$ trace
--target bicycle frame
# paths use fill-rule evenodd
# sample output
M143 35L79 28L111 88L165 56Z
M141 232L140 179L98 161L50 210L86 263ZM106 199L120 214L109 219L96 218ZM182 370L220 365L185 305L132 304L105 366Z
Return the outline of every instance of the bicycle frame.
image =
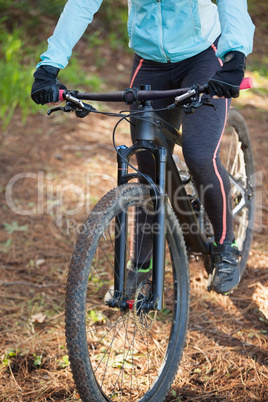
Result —
M166 216L166 209L167 195L181 224L186 224L197 229L194 233L190 230L184 237L189 248L196 253L208 254L209 250L209 242L201 232L199 227L197 218L171 153L169 149L166 137L162 130L164 127L171 130L171 126L155 114L150 102L146 101L141 103L136 116L136 140L134 144L128 148L124 145L118 147L118 185L121 185L133 179L143 177L138 173L128 173L128 164L131 156L141 150L146 150L152 153L155 159L156 165L156 177L157 195L155 205L155 209L157 213L154 218L154 223L159 230L153 234L153 294L151 299L146 307L148 310L163 310L163 297L164 275L163 269L165 258L165 240L166 230L165 226ZM114 281L115 289L113 301L113 306L122 308L121 295L125 293L126 244L125 240L127 231L127 212L121 212L117 219L115 238L115 268ZM169 136L169 140L176 142L176 136L179 133L174 132Z
M202 231L189 197L186 192L184 185L170 151L167 140L181 145L180 138L176 129L168 123L156 115L149 100L171 97L175 96L175 102L171 107L183 107L188 110L195 109L203 104L212 105L207 101L202 102L200 94L209 92L207 86L194 86L188 89L178 89L167 91L150 91L150 87L145 85L139 90L135 88L108 94L85 94L75 91L70 93L60 92L60 98L70 101L64 108L58 107L48 111L48 115L57 110L69 111L78 110L85 112L78 117L84 117L95 109L91 106L83 103L78 99L91 100L120 101L129 104L139 101L140 105L136 114L136 142L129 148L124 146L118 147L118 186L132 179L145 177L139 173L128 174L129 159L132 155L141 150L146 150L152 153L156 162L156 179L154 191L157 196L155 200L155 222L159 228L159 232L153 234L153 294L145 308L149 310L161 310L163 306L163 269L165 257L165 240L166 230L165 226L166 216L166 203L168 197L181 225L188 227L187 232L183 233L187 245L192 253L203 254L209 254L211 240L208 239ZM122 310L129 310L131 303L121 296L125 293L126 248L125 243L127 228L127 219L126 212L122 212L117 218L115 238L115 253L114 296L108 304L112 307L118 307ZM249 79L244 79L241 89L249 88L253 85ZM163 134L163 128L167 129L167 133ZM242 208L240 203L238 208Z

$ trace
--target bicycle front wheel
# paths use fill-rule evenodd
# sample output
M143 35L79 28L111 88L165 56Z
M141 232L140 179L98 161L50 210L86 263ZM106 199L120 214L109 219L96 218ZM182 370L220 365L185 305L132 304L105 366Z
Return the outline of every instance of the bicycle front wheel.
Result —
M153 287L149 277L140 284L136 290L134 301L127 310L109 307L106 301L107 291L111 290L114 279L114 252L115 225L119 223L116 218L122 211L127 211L128 225L126 244L127 259L131 260L133 237L137 231L133 229L137 209L152 213L153 204L148 186L137 184L126 184L111 191L99 201L86 221L84 229L79 235L71 261L67 285L66 308L66 335L72 371L76 386L82 401L152 401L159 402L164 400L171 386L178 368L184 346L187 328L189 301L189 278L185 246L178 222L169 204L167 206L167 220L166 253L164 272L164 309L160 311L141 312L137 305Z

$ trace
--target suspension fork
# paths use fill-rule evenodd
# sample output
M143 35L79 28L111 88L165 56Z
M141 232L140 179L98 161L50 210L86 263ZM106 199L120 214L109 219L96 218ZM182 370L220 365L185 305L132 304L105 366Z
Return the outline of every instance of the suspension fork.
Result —
M125 292L126 278L127 249L126 245L128 228L127 211L122 211L116 216L115 233L115 244L114 267L114 300L119 300ZM118 185L120 185L123 176L128 175L128 166L125 157L126 152L128 148L123 145L117 148L118 180ZM128 156L127 160L130 158Z
M163 147L159 147L156 159L156 171L157 173L156 178L158 183L159 193L156 202L155 215L154 224L157 232L153 234L153 296L148 309L158 310L162 310L163 308L164 273L165 261L166 217L166 207L167 197L165 193L166 183L166 172L167 150Z
M134 178L142 178L139 173L128 174L128 162L131 156L140 150L149 150L154 156L156 164L156 186L154 190L152 188L152 195L154 203L154 218L152 227L153 237L153 268L152 273L153 281L153 290L152 295L145 308L149 310L163 310L163 304L164 275L165 253L166 225L166 207L167 197L165 193L166 183L166 172L167 150L163 147L156 147L153 142L145 140L139 140L130 147L122 146L118 147L118 185L121 185ZM126 281L127 248L126 244L128 227L127 222L128 220L127 211L121 211L116 218L115 233L114 283L114 296L113 300L114 306L127 309L129 306L122 306L122 295L125 295Z

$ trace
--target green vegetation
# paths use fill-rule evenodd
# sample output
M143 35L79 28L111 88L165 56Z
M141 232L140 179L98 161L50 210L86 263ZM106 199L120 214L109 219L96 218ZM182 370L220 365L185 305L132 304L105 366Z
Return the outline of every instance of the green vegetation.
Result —
M68 367L70 363L69 364L69 359L68 355L64 355L62 358L57 361L60 368L64 368Z
M253 54L249 56L247 64L247 69L253 73L257 81L264 81L259 85L262 86L267 87L268 69L267 42L268 20L267 16L268 14L267 0L260 0L257 2L253 0L248 0L248 9L256 28L255 33L254 45Z
M12 359L16 357L19 353L20 352L16 350L11 348L12 349L8 349L1 357L1 361L0 368L5 368L10 366Z
M4 227L4 231L5 230L10 234L17 231L27 231L28 229L28 225L25 225L19 226L17 222L15 221L14 221L10 224L6 222L3 223Z
M50 35L65 4L66 0L48 0L44 2L36 2L32 0L23 0L16 2L9 0L0 0L0 95L1 99L0 124L3 128L7 127L16 109L20 110L22 121L25 122L28 113L46 112L31 101L30 94L35 68L40 56L46 49L46 40ZM127 31L126 27L127 15L127 9L123 1L118 1L115 8L113 0L106 0L96 17L98 29L90 26L85 35L86 40L90 35L90 45L92 49L93 61L97 67L104 66L105 60L98 55L97 47L108 43L111 49L125 51L127 46ZM97 73L89 74L78 60L80 56L74 52L69 66L61 74L60 78L68 87L89 88L93 91L98 91L102 82Z
M4 253L8 253L9 252L12 245L12 239L11 238L7 239L5 242L1 242L0 245L0 252Z
M34 360L33 362L34 366L36 366L40 367L42 364L42 355L36 355L34 352L33 355Z
M1 99L0 120L3 120L4 126L8 124L12 117L16 107L21 107L23 122L25 120L30 104L29 92L31 88L32 74L34 70L33 66L28 66L23 63L24 54L22 34L21 30L17 29L10 33L5 32L3 24L0 27L0 46L1 50L0 67L0 95ZM33 110L37 110L37 107L31 105Z
M33 80L33 74L40 55L46 50L46 40L52 33L66 0L49 0L38 2L31 0L21 0L15 2L11 0L0 0L0 95L1 99L0 118L0 127L6 128L14 114L15 110L20 110L21 121L25 123L28 113L46 113L45 109L34 104L30 97L30 93ZM111 62L104 57L101 51L105 46L117 54L127 52L128 39L126 26L127 22L127 8L125 0L105 0L96 15L93 23L88 28L84 36L89 53L87 57L98 70ZM78 52L74 52L69 65L60 75L60 80L67 86L84 90L98 91L102 84L102 80L97 72L93 73L88 71L88 66L83 65L83 58ZM267 93L268 63L267 53L265 49L266 43L266 37L261 42L259 37L253 53L248 59L247 68L251 73L258 85L258 91ZM266 0L260 0L257 7L253 0L248 0L249 11L257 28L256 33L261 29L267 32L268 26L268 20L261 17L267 13Z

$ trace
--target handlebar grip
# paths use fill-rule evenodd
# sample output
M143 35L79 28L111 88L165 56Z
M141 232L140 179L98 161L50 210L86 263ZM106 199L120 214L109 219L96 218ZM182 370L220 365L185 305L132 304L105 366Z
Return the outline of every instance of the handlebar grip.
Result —
M59 101L64 101L64 94L65 90L61 89L59 91Z
M243 78L243 79L240 85L240 90L249 89L253 87L253 82L251 77L247 77Z

